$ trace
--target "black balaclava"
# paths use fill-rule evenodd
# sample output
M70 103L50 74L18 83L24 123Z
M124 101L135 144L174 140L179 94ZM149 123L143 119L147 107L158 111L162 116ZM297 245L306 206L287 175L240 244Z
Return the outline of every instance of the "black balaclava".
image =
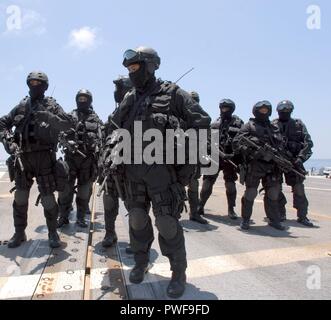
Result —
M270 116L267 112L267 114L263 114L258 111L257 111L255 115L256 118L259 122L264 123L269 121Z
M278 112L279 116L279 120L282 122L288 122L291 118L292 112L279 112L281 111Z
M265 123L270 121L270 118L272 111L267 112L269 113L264 114L260 112L260 109L262 109L262 107L258 108L254 108L254 109L253 113L257 121L259 121L261 123Z
M155 79L154 74L149 73L146 65L144 62L140 62L139 64L140 66L139 70L135 72L129 74L130 79L133 85L138 91L142 91L147 87L149 83Z
M86 113L90 110L91 106L91 102L89 97L87 97L87 101L83 102L79 101L78 98L85 95L80 95L82 96L77 97L77 107L79 112Z
M234 110L232 108L228 107L222 107L221 110L221 118L224 120L228 120L232 119L232 117ZM228 108L229 110L225 112L224 113L222 109L224 108Z
M29 85L29 90L30 88L29 94L32 100L36 100L44 98L44 95L47 89L46 88L46 84L44 83L40 83L39 85L33 86Z

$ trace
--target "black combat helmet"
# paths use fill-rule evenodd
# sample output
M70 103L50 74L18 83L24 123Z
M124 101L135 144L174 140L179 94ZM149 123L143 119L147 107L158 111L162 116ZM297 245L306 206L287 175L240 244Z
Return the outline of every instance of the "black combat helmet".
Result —
M123 64L126 68L131 65L136 63L140 63L144 62L146 64L148 72L152 74L157 70L159 69L161 62L161 60L158 54L154 49L146 47L141 46L134 50L131 49L126 51L124 54L124 57Z
M83 110L84 109L88 109L91 105L93 101L93 97L91 92L89 90L85 89L80 89L82 90L79 90L76 96L76 101L78 108ZM83 102L79 101L80 96L81 98L82 96L88 98L86 99L88 100Z
M93 98L92 94L89 90L85 89L80 89L82 90L79 90L76 96L76 99L77 101L80 96L84 96L88 98L91 103L93 102Z
M291 101L287 100L284 100L278 104L277 109L279 115L279 119L281 122L285 122L289 121L294 110L294 105Z
M198 103L200 103L200 97L198 93L194 91L193 90L190 94L193 100L197 102Z
M267 120L272 114L272 105L269 101L263 100L265 101L261 101L255 104L253 108L253 113L256 118L260 120ZM270 111L265 115L264 115L260 113L260 109L263 109L261 108L266 108Z
M37 80L41 82L45 85L44 88L45 92L48 89L49 85L49 81L48 77L44 72L38 71L34 71L30 73L27 78L27 85L29 86L31 80Z
M232 100L228 99L224 99L220 101L219 106L222 119L231 119L234 112L236 108L236 106L234 102ZM225 110L224 112L224 108L227 108L226 112Z
M219 106L220 110L225 107L227 107L231 109L233 114L234 110L235 112L236 107L235 103L233 103L235 102L229 99L224 99L220 101Z
M277 109L278 112L282 112L284 111L291 112L291 114L294 110L294 105L291 101L287 100L283 100L285 101L282 101L278 104Z

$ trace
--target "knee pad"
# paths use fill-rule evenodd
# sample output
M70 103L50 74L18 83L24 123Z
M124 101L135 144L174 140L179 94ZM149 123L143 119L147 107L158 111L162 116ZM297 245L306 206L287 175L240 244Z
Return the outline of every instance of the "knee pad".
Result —
M158 216L156 219L156 226L159 231L160 235L166 240L171 240L175 238L177 234L178 230L178 222L175 218L171 216L166 215L164 216Z
M129 223L131 228L136 231L140 231L144 230L147 226L149 222L149 217L145 209L135 208L129 211Z
M56 184L55 176L53 175L44 175L46 176L41 176L37 177L37 181L39 192L44 196L48 196L54 193L56 190L57 189Z
M279 199L280 192L280 188L276 187L271 187L273 188L269 188L266 192L267 197L272 201L278 201Z
M15 196L14 199L17 206L24 206L28 205L29 193L29 191L23 190L18 190L15 192Z
M257 196L258 192L257 189L253 188L248 188L245 192L245 199L251 202L253 202Z
M237 189L236 191L236 186L235 182L230 181L226 181L225 183L226 191L231 194L236 193Z
M305 194L305 189L303 184L298 184L294 186L293 189L293 193L297 195L298 196L303 197Z
M56 200L54 195L51 195L47 196L42 196L41 201L43 208L47 211L51 210L55 207L57 206Z

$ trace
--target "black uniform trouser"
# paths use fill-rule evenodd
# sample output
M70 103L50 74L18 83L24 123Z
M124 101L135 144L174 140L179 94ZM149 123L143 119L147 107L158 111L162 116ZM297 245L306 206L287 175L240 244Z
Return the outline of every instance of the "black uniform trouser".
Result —
M220 168L218 174L209 176L203 176L203 184L202 189L200 193L200 204L203 208L207 202L212 194L213 191L213 187L217 180L221 171L223 171L223 176L225 181L225 185L228 204L228 208L234 208L236 205L237 191L236 186L236 182L238 179L238 175L235 168L230 164L222 160L221 160L220 164Z
M286 184L292 188L293 198L293 207L297 210L297 214L298 218L302 219L308 216L308 209L309 203L305 193L304 179L298 176L294 173L286 173L285 178ZM279 201L280 205L280 211L282 214L286 214L286 208L285 208L287 201L285 196L283 192L281 192Z
M37 152L25 153L21 156L25 172L22 172L16 167L15 182L16 190L13 205L13 214L15 231L19 233L24 232L27 226L28 211L30 191L33 184L33 178L36 178L41 198L41 203L44 209L44 214L49 232L55 232L57 226L58 208L54 193L56 190L56 178L54 173L56 161L56 154L51 151L39 151Z
M110 233L115 231L115 222L117 217L119 213L119 198L115 183L111 178L108 178L107 183L108 195L105 191L103 195L104 213L105 225L106 233Z
M198 207L199 203L199 180L201 177L201 175L200 168L197 168L195 174L190 181L189 185L188 186L188 199L190 207L190 214L192 215L197 214Z
M248 220L252 217L254 202L258 194L258 188L261 181L264 191L265 189L265 195L264 202L266 214L269 219L274 222L280 222L279 205L279 197L281 189L281 174L278 169L272 164L260 161L254 161L249 164L246 178L245 182L246 188L245 193L242 199L242 217L244 220Z
M159 243L162 254L170 259L171 271L182 270L186 270L187 264L184 235L179 220L185 198L185 188L176 182L176 177L172 167L165 165L127 165L125 168L125 175L128 192L128 199L127 204L129 211L130 237L130 241L136 264L144 265L148 263L150 250L152 243L154 239L152 223L149 213L151 203L155 217L155 223L159 233Z
M66 156L66 162L68 163L70 171L69 181L65 188L64 192L59 192L58 200L60 211L60 216L68 219L72 205L75 192L75 184L77 179L77 193L76 197L77 213L77 219L84 218L86 213L89 208L89 202L90 200L92 187L96 177L96 161L93 154L86 157L85 159L79 155L77 154L74 156Z

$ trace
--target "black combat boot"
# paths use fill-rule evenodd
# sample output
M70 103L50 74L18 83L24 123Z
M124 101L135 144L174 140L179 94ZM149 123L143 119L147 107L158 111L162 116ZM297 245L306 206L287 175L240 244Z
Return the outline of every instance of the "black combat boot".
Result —
M228 215L231 220L237 220L238 218L238 216L234 210L234 207L229 207L228 210Z
M113 231L107 231L104 239L102 243L102 246L105 248L109 248L116 244L118 240L117 234L116 234L115 230Z
M244 230L249 230L250 228L250 219L252 215L253 210L253 206L254 202L252 201L247 200L244 196L241 201L242 203L242 216L243 220L240 226L241 229Z
M11 239L9 240L8 244L8 248L13 249L18 247L21 246L22 243L27 241L26 233L23 231L21 232L15 232L15 233Z
M249 230L250 228L250 219L244 219L241 224L240 227L242 230Z
M78 218L76 222L77 225L82 228L87 228L88 226L88 224L86 222L84 218Z
M144 280L145 274L148 273L149 269L149 264L136 264L132 271L130 273L129 279L131 283L135 284L139 284L143 282Z
M314 224L306 217L302 217L304 218L298 218L297 222L307 227L312 228L314 227Z
M267 198L268 214L269 222L269 226L277 230L283 231L286 230L286 226L285 228L281 223L281 215L279 211L279 201L277 201L271 200Z
M167 290L167 294L170 298L177 299L181 297L184 294L186 286L186 275L185 271L173 271L171 280L168 286Z
M64 217L60 217L57 224L57 228L59 229L67 225L69 225L69 223L70 223L68 218Z
M208 221L205 219L201 217L202 216L197 213L193 213L195 214L190 213L190 220L204 225L208 224Z
M49 233L49 244L50 248L55 249L55 248L59 248L61 245L60 237L59 236L57 232L55 231Z
M284 231L286 230L286 227L282 225L280 221L275 221L271 220L269 223L269 226L277 230Z
M79 227L83 228L87 228L88 226L88 225L85 220L85 212L84 212L81 210L80 209L77 213L77 219L76 223Z

